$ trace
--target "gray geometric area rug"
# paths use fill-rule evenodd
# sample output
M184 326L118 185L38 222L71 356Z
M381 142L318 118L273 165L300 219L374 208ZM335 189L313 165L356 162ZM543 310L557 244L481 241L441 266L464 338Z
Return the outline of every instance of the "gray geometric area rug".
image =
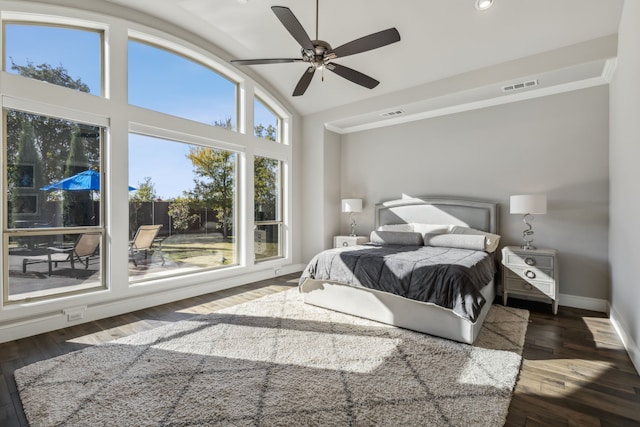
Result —
M29 365L16 371L15 376L25 413L31 426L341 426L499 426L504 424L512 393L521 364L521 355L529 315L528 311L496 305L492 307L476 342L468 345L386 325L304 304L296 288L219 311L157 328L111 342Z

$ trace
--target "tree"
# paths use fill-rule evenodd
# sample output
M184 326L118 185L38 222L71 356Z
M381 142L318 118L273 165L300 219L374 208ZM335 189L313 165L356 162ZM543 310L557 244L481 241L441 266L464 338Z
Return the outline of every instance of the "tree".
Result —
M191 199L200 203L206 208L210 208L214 210L221 227L223 238L227 238L232 232L232 227L236 174L236 154L230 151L213 149L208 147L192 147L187 157L193 164L194 172L198 178L194 178L195 189L184 193ZM214 126L221 127L225 129L232 129L232 123L230 117L221 122L214 122Z
M31 210L41 205L44 198L40 192L34 194L31 192L25 193L24 188L29 191L42 185L41 170L41 161L40 156L35 146L35 138L33 130L28 122L22 122L21 129L17 141L17 151L12 164L8 164L8 176L11 205L10 227L16 227L16 221L22 213L32 213ZM30 197L35 197L35 206L28 205L29 199L25 198L26 193Z
M276 134L277 130L274 126L270 124L265 128L263 124L259 124L254 126L254 135L260 138L263 138L272 141L276 141Z
M85 144L85 154L90 165L98 165L100 160L100 127L84 125L79 129L78 124L70 121L43 116L12 110L7 110L7 159L12 162L17 152L17 144L23 124L27 121L33 130L35 146L40 155L42 162L41 172L44 183L50 183L61 179L64 175L64 170L69 150L69 143L74 133L79 133ZM21 76L32 78L87 93L91 90L81 79L75 79L71 77L63 66L53 67L47 64L35 65L29 61L26 65L17 65L11 59L11 69L18 72Z
M195 214L190 214L190 202L188 198L178 197L169 204L168 213L172 220L172 226L175 230L184 231L188 230L190 225L199 219L199 215Z
M278 187L278 175L280 162L278 160L261 157L256 157L254 163L254 199L255 219L259 221L262 220L275 220L277 215Z
M276 160L263 157L256 157L254 163L254 211L256 220L263 220L276 219L277 210L278 174L280 162ZM277 129L270 124L266 128L261 124L255 126L254 133L258 137L273 141L276 141L276 133Z
M151 177L144 177L144 182L138 184L138 188L129 198L130 205L129 214L129 226L130 236L133 236L140 225L151 223L154 217L153 212L155 208L153 203L157 198L155 190L155 186L151 180Z
M156 200L157 196L155 190L155 186L152 182L150 177L144 177L144 182L142 183L138 182L138 189L130 197L130 201L139 202L152 202Z
M227 237L230 233L235 187L235 175L236 155L232 152L204 147L196 147L191 149L187 157L193 163L194 171L198 178L194 179L195 186L193 190L185 193L204 204L205 207L210 207L217 211L218 220L222 223L223 237ZM278 194L278 174L280 162L276 160L263 157L256 157L254 164L255 209L256 219L276 219ZM266 127L261 124L255 126L254 131L256 136L270 140L275 142L277 129L271 125ZM214 125L227 129L232 129L231 119L227 118L222 122L215 122Z
M91 197L91 189L86 191L65 191L63 201L63 217L64 225L90 225L95 224L96 220ZM65 163L64 178L71 177L79 173L89 169L89 163L85 154L83 142L78 131L73 133L69 145L69 150L67 159Z
M11 57L11 69L18 72L19 75L39 80L80 91L89 93L90 89L88 85L83 83L81 79L74 79L69 75L67 70L61 65L55 68L46 63L35 65L29 60L26 65L16 65Z
M233 214L235 186L235 176L236 154L225 150L218 150L207 147L193 147L187 157L193 163L195 173L199 178L194 179L195 186L193 190L186 193L192 197L204 203L205 207L210 207L217 212L217 218L220 223L224 239L231 235L231 229Z

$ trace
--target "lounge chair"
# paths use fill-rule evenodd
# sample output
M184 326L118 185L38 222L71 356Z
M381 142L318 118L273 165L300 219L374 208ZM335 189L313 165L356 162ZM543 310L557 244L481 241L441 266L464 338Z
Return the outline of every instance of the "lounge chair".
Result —
M79 236L72 247L68 248L48 247L46 255L31 257L23 259L23 273L26 273L27 265L37 263L44 262L48 262L48 275L51 276L53 267L57 268L59 263L68 262L70 263L74 277L78 278L75 266L76 263L84 264L85 270L88 269L90 259L96 256L101 239L101 233L84 233Z
M138 266L136 259L142 252L144 256L145 261L159 231L163 224L157 224L155 225L141 225L136 232L134 238L129 245L129 260L133 262L134 266ZM158 252L162 261L163 266L165 262L162 252L161 243L158 247Z

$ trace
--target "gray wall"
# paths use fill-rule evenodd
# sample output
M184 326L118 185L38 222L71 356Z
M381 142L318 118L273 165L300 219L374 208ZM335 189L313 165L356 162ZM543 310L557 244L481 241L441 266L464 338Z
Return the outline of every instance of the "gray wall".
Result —
M520 244L523 225L519 216L509 214L509 195L526 193L546 193L549 201L548 214L535 216L534 224L536 246L558 248L560 259L560 294L605 300L609 297L608 246L608 137L608 87L600 86L593 88L378 129L343 135L341 151L341 195L361 195L365 200L364 212L356 217L360 233L365 234L373 228L373 205L378 202L401 197L403 193L411 196L432 195L450 195L498 201L501 205L501 232L504 244ZM347 233L347 218L341 218L341 231Z
M640 312L637 307L640 300L640 282L638 278L637 267L640 260L640 230L637 225L640 215L640 172L637 164L640 159L640 86L637 81L640 71L640 3L636 0L626 0L619 32L618 61L616 72L611 85L611 111L610 166L611 197L610 210L611 219L610 236L610 259L612 274L611 316L624 337L626 346L635 364L636 368L640 370Z

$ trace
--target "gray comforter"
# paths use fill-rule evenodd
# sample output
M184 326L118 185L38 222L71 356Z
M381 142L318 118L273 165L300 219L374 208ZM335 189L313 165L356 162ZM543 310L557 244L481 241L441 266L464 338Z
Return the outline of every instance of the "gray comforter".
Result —
M495 276L496 266L494 256L482 251L425 246L371 245L362 245L353 247L332 249L324 251L314 257L307 266L300 279L300 285L308 278L335 281L354 286L364 287L388 292L418 301L433 303L452 310L460 316L474 322L482 307L486 302L480 291Z

